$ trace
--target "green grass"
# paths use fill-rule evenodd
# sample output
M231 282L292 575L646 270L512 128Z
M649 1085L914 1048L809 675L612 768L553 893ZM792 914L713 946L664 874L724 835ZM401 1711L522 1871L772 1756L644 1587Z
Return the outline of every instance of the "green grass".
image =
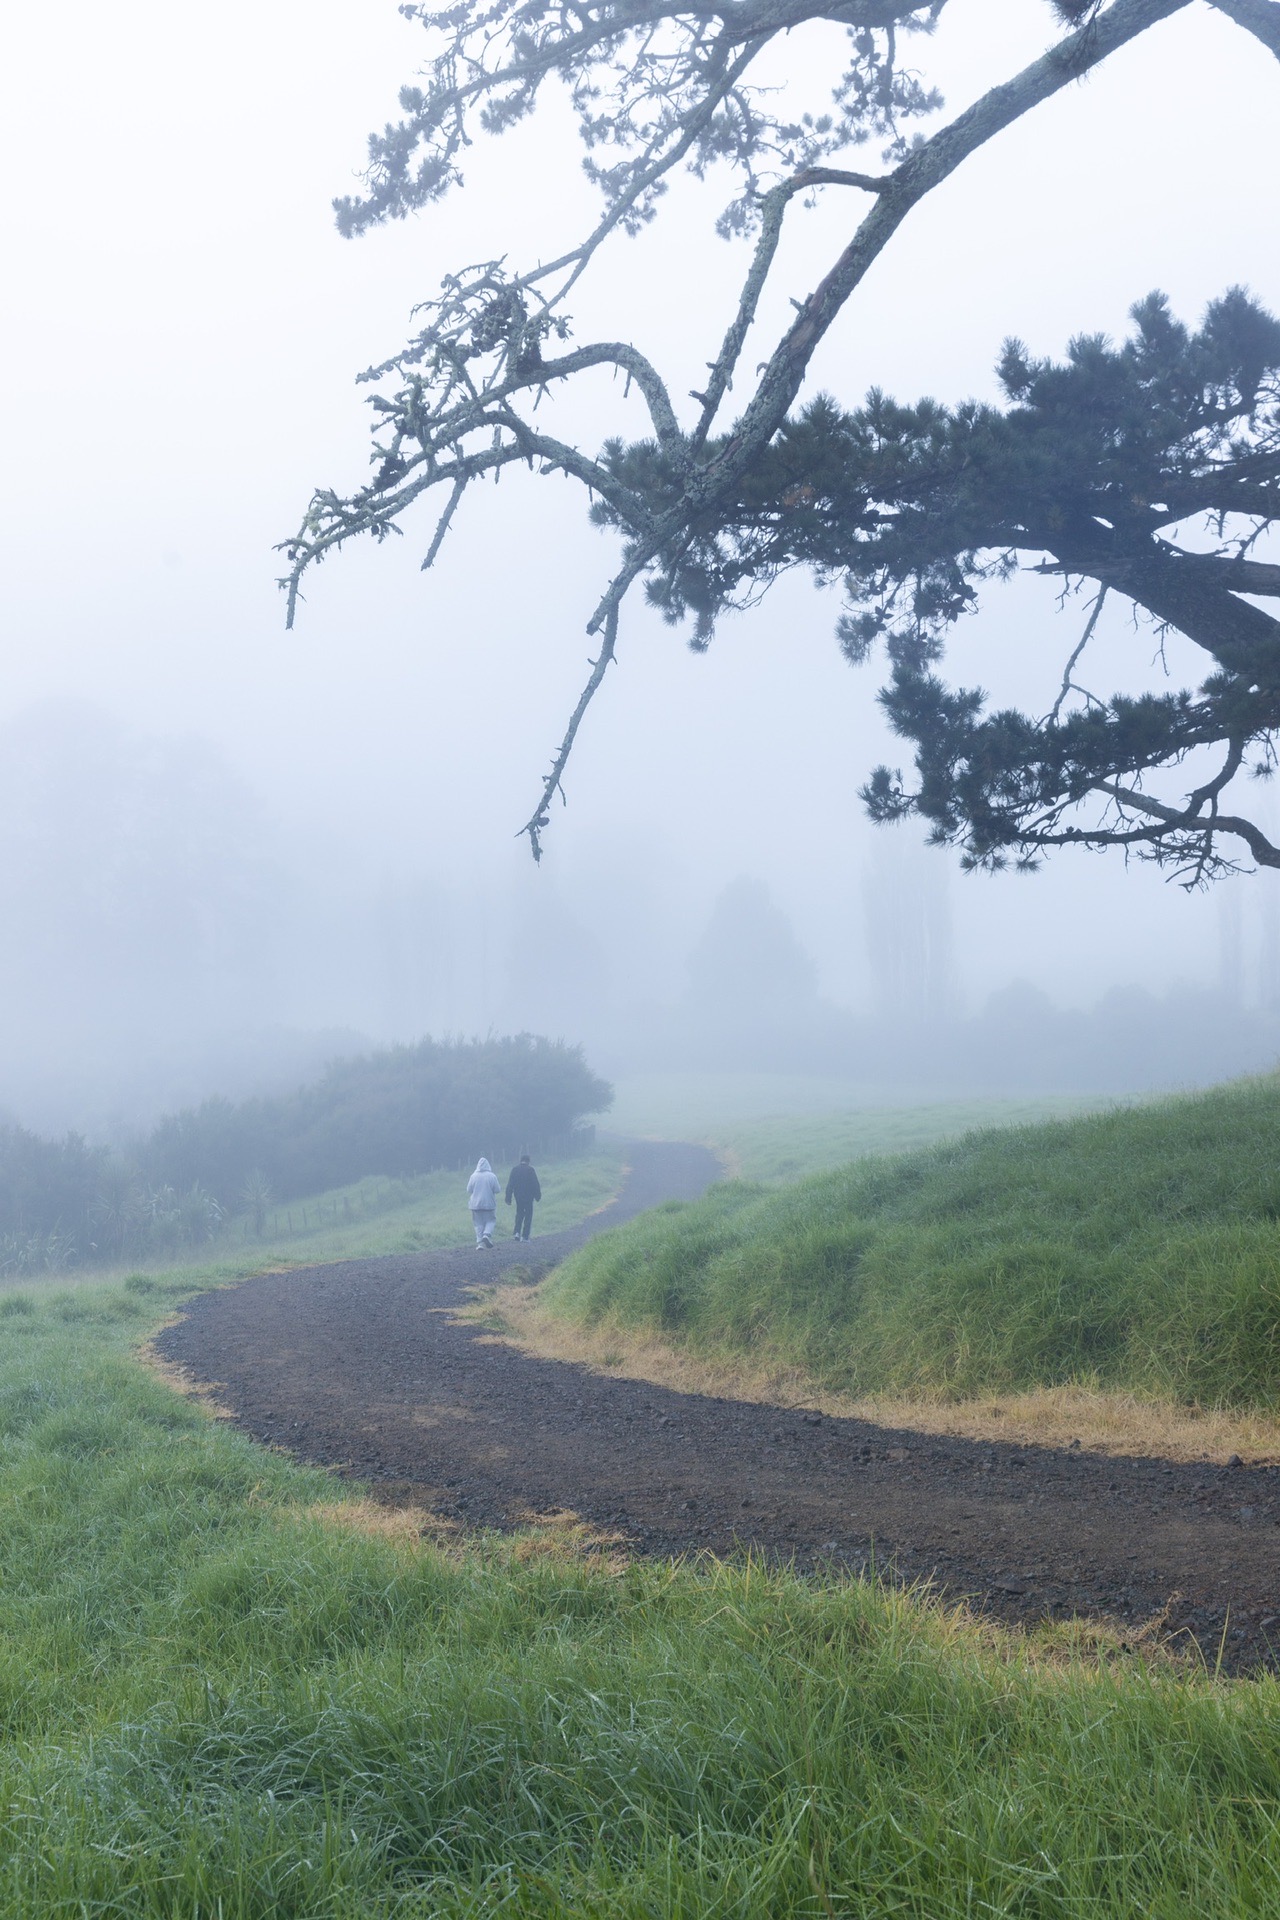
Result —
M1240 1919L1280 1911L1280 1696L1274 1681L1224 1682L1124 1658L1051 1664L994 1647L918 1602L858 1583L737 1567L601 1566L500 1541L447 1552L323 1524L310 1510L336 1487L209 1420L135 1363L128 1346L186 1284L143 1276L130 1284L8 1297L0 1348L0 1901L5 1920L302 1920L480 1915L660 1917L912 1916L912 1920Z
M1099 1100L1073 1096L1048 1096L1040 1098L971 1100L902 1107L877 1107L717 1124L711 1131L711 1140L743 1179L764 1183L789 1181L869 1156L902 1153L950 1139L979 1128L1022 1126L1096 1110Z
M1275 1409L1280 1398L1280 1082L1274 1076L1190 1097L1038 1126L985 1132L895 1158L869 1159L780 1189L730 1182L693 1204L663 1208L592 1243L568 1262L547 1286L547 1308L579 1321L658 1329L704 1354L743 1355L800 1367L825 1386L848 1392L972 1394L1080 1382L1229 1407Z
M614 1079L615 1099L604 1124L622 1134L698 1140L723 1128L782 1115L800 1116L866 1106L892 1104L892 1094L843 1077L747 1071L663 1071L625 1074Z
M275 1264L275 1258L330 1260L463 1245L473 1240L465 1190L470 1168L463 1172L443 1171L398 1181L377 1177L287 1207L274 1207L255 1256L263 1264ZM535 1211L535 1230L542 1235L576 1224L611 1201L622 1185L625 1156L620 1148L605 1148L588 1156L538 1163L544 1198ZM499 1203L498 1227L511 1226L512 1211ZM504 1182L507 1169L496 1168Z
M870 1154L901 1152L947 1139L978 1127L1009 1126L1074 1115L1115 1104L1112 1099L1077 1095L949 1100L910 1104L894 1098L892 1090L839 1078L768 1073L663 1073L629 1075L619 1081L608 1125L618 1133L704 1142L717 1150L736 1175L755 1181L787 1181Z
M264 1234L256 1237L247 1221L234 1219L218 1238L153 1268L158 1272L185 1271L191 1280L214 1284L275 1267L305 1265L472 1244L473 1238L466 1197L466 1173L438 1172L407 1179L376 1178L270 1210ZM594 1153L559 1162L538 1163L545 1200L535 1210L534 1237L577 1224L610 1203L623 1184L625 1161L623 1150L606 1146ZM58 1276L0 1279L0 1286L27 1290L81 1284L82 1269ZM497 1228L510 1227L513 1212L500 1204ZM0 1291L0 1314L4 1313L4 1293Z

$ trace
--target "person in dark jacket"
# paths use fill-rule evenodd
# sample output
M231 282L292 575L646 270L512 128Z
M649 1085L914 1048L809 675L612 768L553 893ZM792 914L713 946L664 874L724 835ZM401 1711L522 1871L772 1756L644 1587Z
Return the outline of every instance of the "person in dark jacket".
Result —
M542 1198L541 1187L535 1170L531 1164L529 1155L525 1154L511 1171L505 1191L505 1199L508 1206L514 1201L516 1206L514 1237L528 1241L530 1237L534 1203Z

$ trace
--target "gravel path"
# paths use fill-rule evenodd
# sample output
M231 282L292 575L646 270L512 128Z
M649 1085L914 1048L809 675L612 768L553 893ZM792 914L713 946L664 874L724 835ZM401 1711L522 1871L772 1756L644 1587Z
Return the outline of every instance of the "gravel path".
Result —
M717 1174L713 1156L698 1147L636 1143L621 1200L582 1226L521 1245L386 1257L264 1276L198 1297L157 1343L162 1356L216 1389L242 1432L372 1485L382 1500L415 1503L474 1527L517 1528L536 1515L571 1510L651 1555L755 1547L805 1568L876 1568L903 1580L921 1580L1009 1621L1097 1615L1138 1628L1165 1608L1168 1633L1188 1635L1233 1671L1272 1663L1280 1641L1280 1466L1224 1468L951 1438L673 1391L525 1355L449 1318L476 1280L518 1265L543 1271L594 1234L663 1199L695 1197Z

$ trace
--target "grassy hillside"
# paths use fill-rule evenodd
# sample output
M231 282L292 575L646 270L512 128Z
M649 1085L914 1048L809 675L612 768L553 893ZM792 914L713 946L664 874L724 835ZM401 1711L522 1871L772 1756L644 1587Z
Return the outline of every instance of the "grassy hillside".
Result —
M904 1101L890 1088L841 1078L770 1073L657 1072L619 1077L607 1127L620 1135L697 1141L719 1150L735 1175L758 1180L790 1179L867 1154L910 1150L982 1126L1013 1125L1067 1116L1113 1104L1109 1097L1055 1094L1014 1098L986 1097Z
M1280 1082L1274 1076L1191 1097L1037 1126L979 1132L929 1150L862 1162L776 1190L735 1181L696 1203L663 1208L595 1242L568 1262L544 1292L547 1311L580 1322L657 1330L706 1354L751 1355L802 1367L821 1384L847 1393L924 1392L956 1396L1081 1381L1227 1406L1280 1406Z
M740 1567L621 1566L539 1539L437 1546L332 1481L227 1431L145 1372L128 1348L185 1287L142 1280L0 1300L0 1908L14 1920L114 1915L269 1920L589 1914L604 1920L767 1920L834 1913L1031 1920L1235 1920L1280 1909L1280 1744L1276 1686L1072 1652L1061 1627L1030 1649L866 1584Z
M869 1156L902 1153L953 1139L975 1129L1016 1127L1076 1115L1115 1104L1078 1096L1049 1096L1037 1099L985 1099L941 1102L906 1107L870 1106L847 1111L769 1118L715 1125L709 1136L734 1174L748 1180L772 1184L792 1180Z

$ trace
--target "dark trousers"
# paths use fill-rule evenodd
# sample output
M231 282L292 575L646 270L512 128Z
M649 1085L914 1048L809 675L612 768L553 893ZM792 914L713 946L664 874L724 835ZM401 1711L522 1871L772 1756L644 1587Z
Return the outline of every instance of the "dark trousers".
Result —
M515 1200L515 1219L514 1236L526 1240L530 1239L534 1202L531 1198L527 1200Z

